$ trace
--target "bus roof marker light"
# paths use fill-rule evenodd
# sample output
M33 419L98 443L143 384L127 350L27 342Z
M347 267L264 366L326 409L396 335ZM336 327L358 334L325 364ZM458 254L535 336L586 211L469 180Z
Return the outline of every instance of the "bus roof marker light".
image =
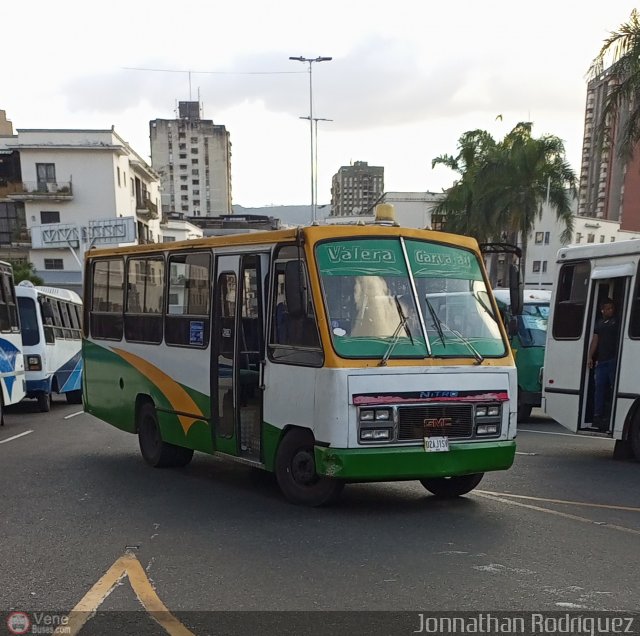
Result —
M395 216L395 209L393 205L388 203L381 203L376 206L375 211L375 224L391 225L398 226Z

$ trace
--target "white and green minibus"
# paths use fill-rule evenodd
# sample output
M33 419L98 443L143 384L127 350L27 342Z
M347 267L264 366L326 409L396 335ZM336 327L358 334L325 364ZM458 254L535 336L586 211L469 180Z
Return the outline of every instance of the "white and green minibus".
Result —
M143 457L152 466L185 466L196 451L220 455L274 472L285 498L297 504L320 505L336 499L345 483L418 479L431 493L448 498L472 491L487 471L508 469L514 460L517 410L517 376L507 337L496 307L476 241L468 237L380 224L365 226L318 226L86 252L83 389L86 411L137 437Z

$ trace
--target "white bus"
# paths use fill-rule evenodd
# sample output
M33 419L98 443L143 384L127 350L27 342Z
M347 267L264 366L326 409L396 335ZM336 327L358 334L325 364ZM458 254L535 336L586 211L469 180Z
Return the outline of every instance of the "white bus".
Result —
M0 261L0 425L4 425L3 416L3 407L14 404L22 400L25 394L25 376L20 329L20 322L17 308L13 272L11 264Z
M629 240L615 243L565 247L558 252L556 281L554 287L547 340L544 371L544 392L546 412L564 426L577 433L612 437L616 442L614 456L628 456L632 453L640 461L640 286L639 266L640 260L640 241ZM600 402L604 404L603 414L595 413L597 360L589 364L591 342L603 303L609 300L614 302L617 347L613 347L615 358L611 365L613 384L601 383Z
M137 436L144 459L153 466L185 466L195 450L217 454L274 472L285 497L298 504L319 505L335 499L346 481L419 480L431 493L448 498L472 491L487 471L508 469L514 460L516 427L516 373L506 334L498 315L476 240L439 232L375 225L367 226L322 226L111 249L90 250L86 253L84 321L84 401L87 412Z
M16 291L22 328L22 342L25 359L27 398L37 399L40 410L45 412L50 410L52 392L65 395L69 403L82 404L82 368L81 345L82 301L78 294L69 290L50 287L36 286L27 281L23 281L16 287Z

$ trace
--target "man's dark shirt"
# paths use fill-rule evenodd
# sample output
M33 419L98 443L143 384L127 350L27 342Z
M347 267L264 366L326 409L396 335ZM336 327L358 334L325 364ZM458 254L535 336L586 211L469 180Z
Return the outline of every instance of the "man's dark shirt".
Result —
M598 361L605 361L615 359L617 355L618 337L618 322L616 316L606 320L602 319L598 320L594 329L594 333L598 336L598 340L597 357Z

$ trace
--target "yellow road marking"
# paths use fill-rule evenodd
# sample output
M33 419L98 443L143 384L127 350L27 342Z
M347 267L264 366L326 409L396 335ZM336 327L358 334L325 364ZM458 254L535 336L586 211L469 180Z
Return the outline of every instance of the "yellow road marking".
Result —
M640 512L640 507L632 507L603 504L553 499L499 492L486 491L482 490L477 490L473 492L502 497L509 497L517 499L522 499L550 503L589 507L616 510L635 512Z
M595 525L637 535L640 535L640 530L633 529L607 523L601 524L591 519L542 507L515 501L501 497L488 494L482 491L472 491L476 496L503 503L514 506L525 508L558 516L591 525Z
M172 615L157 595L138 559L131 552L125 552L92 587L71 611L67 616L68 622L63 626L58 627L54 633L61 636L63 634L73 636L78 634L86 622L92 618L100 606L125 576L129 578L130 583L140 603L153 619L171 636L193 636L193 633L189 630Z

